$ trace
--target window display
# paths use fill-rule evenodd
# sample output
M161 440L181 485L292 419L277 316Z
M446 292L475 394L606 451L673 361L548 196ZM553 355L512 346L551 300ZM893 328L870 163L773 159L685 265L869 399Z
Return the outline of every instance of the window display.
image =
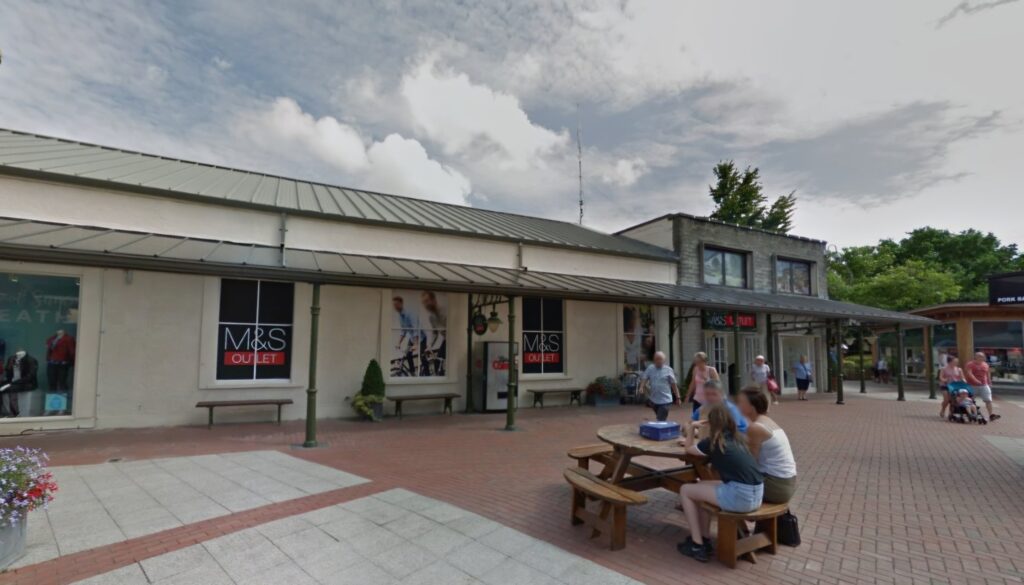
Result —
M703 253L704 273L704 283L709 284L743 288L747 288L746 254L742 253L713 248L705 248Z
M218 336L217 380L288 380L291 376L291 354L294 300L294 284L268 281L222 279L221 283Z
M0 360L3 364L3 370L0 374L0 416L7 418L16 417L70 415L73 409L74 375L79 299L79 279L70 277L8 273L0 279Z
M974 321L973 329L975 352L981 352L985 354L989 364L992 378L994 382L1010 383L1024 383L1024 328L1021 321Z
M624 366L624 372L641 372L653 361L656 339L654 308L650 305L623 305Z
M564 332L563 305L562 299L534 297L524 297L522 303L523 321L523 361L522 370L524 374L557 373L564 373Z
M811 295L811 264L807 262L780 259L776 261L776 288L778 292L806 295Z
M390 326L390 377L395 378L431 377L438 378L446 377L446 354L448 294L431 291L392 290Z

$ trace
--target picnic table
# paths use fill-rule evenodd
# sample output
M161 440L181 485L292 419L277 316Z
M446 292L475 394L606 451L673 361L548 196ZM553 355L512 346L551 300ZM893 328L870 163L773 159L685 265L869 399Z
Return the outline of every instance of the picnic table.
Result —
M601 427L597 433L598 438L613 447L613 453L599 477L617 485L638 491L662 488L677 493L683 484L696 482L698 478L710 479L713 477L710 469L706 466L704 458L688 454L677 439L662 441L656 441L644 438L639 433L638 424L619 424ZM656 469L634 462L633 458L645 456L674 459L683 465L667 469Z

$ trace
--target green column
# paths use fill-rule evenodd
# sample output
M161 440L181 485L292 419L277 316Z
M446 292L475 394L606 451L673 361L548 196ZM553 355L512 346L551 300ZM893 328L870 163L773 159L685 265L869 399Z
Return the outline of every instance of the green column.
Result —
M766 336L765 354L766 361L772 369L772 373L775 371L774 356L774 346L773 341L774 339L772 329L772 318L771 314L765 314ZM782 380L778 376L776 373L777 380Z
M842 346L843 340L842 327L839 321L836 321L836 330L834 350L836 355L836 405L844 405L843 363L843 355Z
M896 323L897 351L895 362L897 381L898 401L905 401L904 382L904 368L903 364L904 356L904 341L903 332L901 324Z
M928 377L929 395L929 399L937 399L936 388L936 376L933 352L933 335L934 333L933 326L930 325L925 327L924 332L925 339L926 365L926 374Z
M733 371L729 377L730 385L729 391L730 395L735 396L739 394L741 380L740 365L740 359L741 355L740 350L740 336L739 313L734 311L732 315L733 319L733 353L734 357L733 362L734 366Z
M313 283L313 289L312 302L310 310L311 315L310 334L309 364L307 398L307 404L305 438L303 448L313 448L317 446L317 410L316 406L317 394L317 379L318 335L320 308L320 291L322 286L318 283Z
M827 368L826 377L827 375L826 388L826 392L834 392L834 387L833 374L834 370L833 365L833 360L831 359L832 343L832 329L830 325L827 325L825 332L825 355Z
M864 358L863 331L863 326L858 326L858 337L857 339L859 355L859 367L860 389L860 393L866 393L865 368Z
M465 413L471 413L475 410L472 382L473 364L473 320L474 314L473 309L472 294L467 294L467 342L466 357L467 361L466 368L466 384Z
M507 414L505 430L512 431L516 429L515 424L515 415L517 400L518 367L516 355L515 298L514 296L508 296L508 320L509 370L507 392Z

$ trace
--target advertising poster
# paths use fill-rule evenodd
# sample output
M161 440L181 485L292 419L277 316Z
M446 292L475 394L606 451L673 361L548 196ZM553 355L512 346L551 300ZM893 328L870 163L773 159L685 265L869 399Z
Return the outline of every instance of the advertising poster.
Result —
M656 350L656 333L654 313L654 308L650 305L623 305L624 372L641 372L653 361L653 357Z
M390 377L395 378L446 377L448 294L426 290L393 290L390 302L390 326L389 347Z
M218 338L217 380L285 380L291 377L291 356L294 298L294 284L264 281L223 279L221 283L221 299Z

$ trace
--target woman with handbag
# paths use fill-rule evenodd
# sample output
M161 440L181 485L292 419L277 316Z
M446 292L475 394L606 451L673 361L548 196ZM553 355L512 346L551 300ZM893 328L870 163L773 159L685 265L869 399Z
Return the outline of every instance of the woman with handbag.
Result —
M771 367L767 364L764 355L756 355L754 362L750 367L749 376L752 383L757 385L760 390L765 393L773 405L779 403L776 394L779 386L775 383Z
M806 395L813 378L813 368L809 362L806 355L801 355L798 362L793 366L793 371L797 386L798 394L798 400L804 401L807 400Z

